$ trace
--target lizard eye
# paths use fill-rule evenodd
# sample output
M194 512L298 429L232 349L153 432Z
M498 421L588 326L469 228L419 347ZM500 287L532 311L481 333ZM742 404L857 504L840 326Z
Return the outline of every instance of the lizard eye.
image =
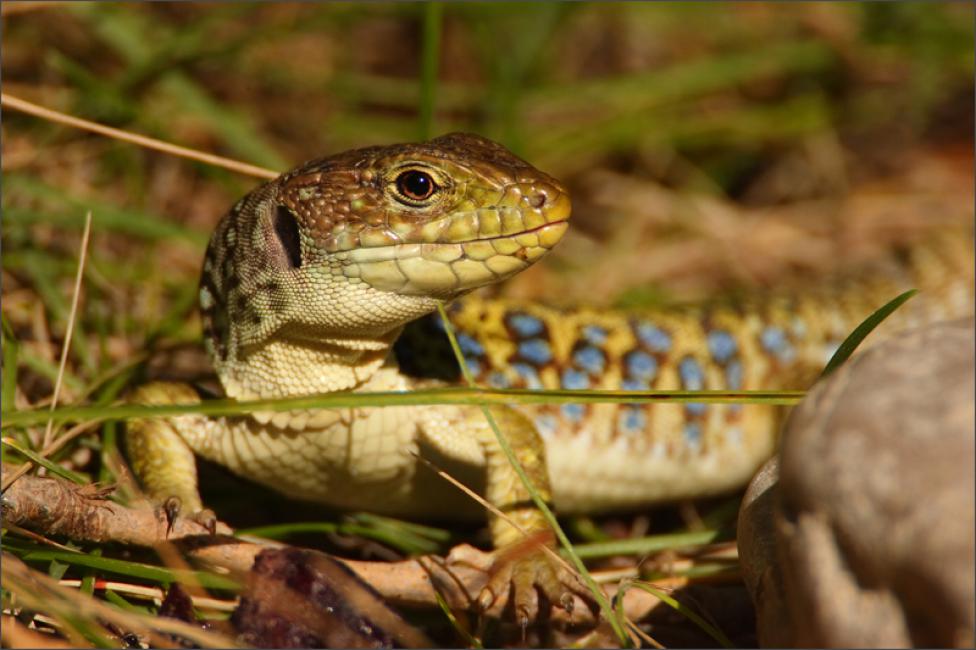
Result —
M431 197L438 188L431 175L425 172L418 170L408 170L399 174L396 179L396 187L398 194L409 202L421 202Z

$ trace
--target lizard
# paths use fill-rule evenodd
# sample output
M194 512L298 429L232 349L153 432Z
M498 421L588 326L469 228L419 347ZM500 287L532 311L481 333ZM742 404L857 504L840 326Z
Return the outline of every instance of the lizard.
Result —
M564 185L497 144L480 136L454 133L422 143L369 147L310 161L253 190L233 206L216 227L205 254L198 294L206 347L226 396L240 400L348 391L404 391L457 379L438 370L444 333L428 315L447 303L465 362L480 383L500 387L592 389L770 389L808 383L847 332L892 295L896 284L886 281L835 295L706 309L636 313L549 309L540 305L462 297L475 289L500 282L545 257L567 230L572 205ZM205 512L197 487L195 453L289 496L339 507L416 518L483 518L483 509L427 468L419 458L429 460L476 490L521 528L489 514L498 561L477 603L485 609L511 594L517 618L524 624L539 613L539 591L552 603L568 605L581 586L543 552L507 553L529 535L549 530L478 407L447 405L267 412L217 417L194 415L129 421L125 441L133 471L156 502L175 498L185 513ZM538 493L560 513L602 512L720 493L742 486L775 449L778 410L762 404L656 403L489 407ZM902 281L935 287L932 302L948 314L972 309L971 252L954 249L951 255L909 263ZM157 382L138 387L131 400L151 405L199 401L198 391L186 384ZM915 309L915 320L939 310Z

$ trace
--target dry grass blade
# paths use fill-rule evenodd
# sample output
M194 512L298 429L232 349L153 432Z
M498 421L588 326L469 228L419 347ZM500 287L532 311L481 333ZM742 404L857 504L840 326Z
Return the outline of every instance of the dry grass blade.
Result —
M61 550L72 552L76 550L47 538L47 537L21 527L8 521L4 521L4 528L9 532L15 533L31 539L41 544L48 545Z
M42 633L28 628L12 616L4 615L0 627L0 637L3 647L14 648L74 648L75 646L49 634Z
M628 628L631 632L633 634L644 640L647 644L654 648L663 649L665 646L643 631L638 625L633 622L628 620L627 622ZM641 644L635 644L638 648Z
M86 219L80 246L79 257L72 299L59 366L50 407L51 412L56 408L60 394L68 356L70 349L80 300L81 288L90 237L92 218L92 214L89 210L86 215ZM47 422L43 440L42 449L50 446L54 420L50 418Z
M172 144L156 139L131 133L65 114L4 93L0 93L0 105L45 119L120 140L132 143L142 147L216 166L240 173L270 180L278 176L278 172L219 156Z
M165 591L159 587L152 587L124 582L107 580L99 580L96 584L97 589L111 590L119 594L125 594L134 598L161 602L165 597ZM190 595L194 607L232 613L238 604L238 600L225 600L208 597L197 597ZM82 581L77 579L63 579L58 582L64 587L77 588L81 586Z
M584 564L575 551L571 543L548 505L532 483L491 413L487 405L481 405L482 412L510 464L530 495L537 508L546 520L550 528L572 562L576 573L591 592L603 615L620 643L626 646L628 639L625 628L617 617L604 591L594 580ZM438 304L438 313L463 377L470 388L476 388L476 384L461 351L452 325L443 306Z
M123 611L71 589L62 586L47 576L32 570L16 557L5 553L1 564L3 584L18 600L23 607L53 612L70 613L72 619L86 619L106 621L124 630L129 630L148 639L152 647L174 646L174 642L160 633L171 634L186 638L203 647L237 647L231 637L207 631L175 619L149 616Z
M5 17L17 14L23 14L45 9L56 8L60 5L67 4L67 1L45 0L35 1L9 2L3 3L0 7L0 15Z
M459 489L493 514L503 520L517 530L527 540L531 539L532 535L510 517L473 490L462 483L420 455L415 454L415 458L429 467L440 476ZM551 548L544 545L540 548L569 571L575 573L575 569L563 558Z

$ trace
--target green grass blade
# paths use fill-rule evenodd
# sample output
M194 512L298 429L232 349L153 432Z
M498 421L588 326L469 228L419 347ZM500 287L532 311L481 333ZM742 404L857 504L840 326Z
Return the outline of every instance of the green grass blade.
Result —
M691 579L699 579L706 578L715 579L719 578L737 581L742 581L742 573L738 559L730 559L726 562L698 562L686 568L675 570L654 570L642 575L643 579L650 581L659 580L666 580L670 578L681 577Z
M166 583L195 581L205 588L224 590L239 590L241 585L228 577L206 572L175 570L146 564L55 549L40 548L13 543L9 540L4 540L5 549L16 553L26 562L46 562L55 560L76 566L80 566L158 583Z
M138 606L130 602L112 590L106 588L104 591L105 600L117 607L127 612L148 615L152 614L149 608Z
M70 565L53 559L49 564L47 571L49 577L55 580L61 580L70 567Z
M795 405L804 395L804 391L639 391L496 389L461 387L451 387L403 391L356 393L334 393L288 398L247 401L211 400L200 403L151 406L132 404L108 406L64 406L53 410L39 409L0 412L0 427L30 426L45 423L50 416L56 423L88 419L121 420L134 417L157 418L184 414L225 415L239 415L256 411L284 411L297 409L344 408L445 405L524 405L582 403L632 403L637 404L663 402L742 403L759 403L769 405Z
M421 61L420 97L419 110L419 131L421 140L428 140L432 135L438 81L440 40L441 32L442 6L441 2L426 2L423 6L423 27Z
M48 379L53 383L56 379L59 372L59 368L58 364L51 362L26 348L23 348L20 361L24 366ZM66 368L62 376L63 386L68 388L75 393L81 393L84 389L84 383L76 376ZM39 409L38 413L44 411L44 409ZM39 418L38 423L44 420Z
M619 555L644 555L665 550L704 545L731 538L726 532L720 529L666 534L637 538L624 539L575 545L575 550L580 557L586 559L604 558Z
M85 216L87 209L98 215L99 230L110 230L152 240L177 240L188 241L202 247L208 242L209 234L184 227L155 214L119 207L111 203L87 198L76 197L61 189L21 173L8 173L3 176L5 192L12 197L21 195L44 202L57 210L53 215L43 215L37 211L5 206L9 199L5 196L4 223L46 223L50 221L56 225L84 228Z
M0 442L3 445L26 457L36 464L42 466L52 473L65 479L80 485L85 484L89 482L87 478L73 471L66 469L31 450L24 448L8 438L3 438Z
M2 358L3 366L0 378L0 409L7 411L12 411L16 409L14 397L16 392L18 359L20 347L14 334L13 329L6 317L4 315L0 321L2 325L2 339L0 339L0 347L2 347Z
M314 533L326 534L339 532L339 524L331 522L295 522L291 523L270 525L237 529L234 534L238 537L250 536L278 540L299 534Z
M80 589L81 593L92 596L94 593L96 574L95 570L89 567L84 572L84 574L81 580ZM89 553L93 557L101 557L102 553L101 548L95 548Z
M278 540L301 534L339 534L352 535L376 541L409 555L423 554L437 552L442 547L439 543L384 522L343 523L327 522L295 522L241 529L234 532L237 537L252 536Z
M640 589L656 597L690 620L724 648L734 648L735 646L725 634L688 607L662 591L644 582L635 581L621 587L622 592L627 587L632 587Z
M854 329L852 333L845 339L835 352L825 367L821 375L821 379L829 375L847 360L865 338L882 322L903 304L917 293L916 288L904 292L887 303L872 314Z
M630 640L625 631L623 623L617 615L603 591L592 577L579 556L575 552L572 544L559 524L554 514L534 486L515 455L506 437L501 431L487 406L481 404L481 409L506 457L530 495L535 505L541 512L569 558L593 595L605 619L613 630L622 647L630 647ZM462 354L451 323L443 306L438 304L438 310L454 354L465 380L470 386L474 386L474 380Z
M382 525L436 541L445 542L449 541L451 537L451 532L442 528L425 525L370 513L363 512L352 514L354 520L375 525Z
M466 641L468 647L478 649L483 648L483 645L479 639L469 633L465 627L461 625L457 618L440 592L441 591L435 589L433 593L439 607L449 622L452 627L458 634L462 638Z

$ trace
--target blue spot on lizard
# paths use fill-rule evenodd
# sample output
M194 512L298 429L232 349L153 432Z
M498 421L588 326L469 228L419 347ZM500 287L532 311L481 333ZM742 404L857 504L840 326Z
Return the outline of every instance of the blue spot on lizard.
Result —
M727 332L723 330L713 330L708 335L708 344L711 355L718 363L723 364L730 360L737 353L737 345L735 339Z
M534 389L541 388L543 387L536 368L529 364L523 363L513 363L511 367L525 382L526 387Z
M743 372L742 363L738 360L733 360L726 366L725 371L727 384L727 388L731 390L742 390Z
M643 407L635 405L626 405L621 407L618 417L618 429L628 433L636 433L644 430L647 423L646 413Z
M607 331L605 328L595 325L586 325L582 331L582 338L592 345L598 346L602 346L606 343L607 337Z
M641 322L636 325L637 336L641 342L654 352L665 353L671 348L671 335L651 323Z
M530 315L522 313L514 313L509 315L506 319L508 323L520 338L526 338L538 335L543 331L544 325L540 319Z
M685 409L687 413L691 416L702 416L706 411L708 406L706 403L696 402L685 403Z
M625 357L625 364L629 377L634 379L643 380L645 384L654 378L657 372L657 360L652 356L641 350L636 350L628 353Z
M475 339L469 335L459 331L456 336L459 347L464 356L483 356L485 353L483 346ZM442 321L438 320L443 325Z
M704 374L700 365L696 359L690 356L685 356L681 361L679 365L679 372L684 390L702 390L704 381Z
M591 346L586 346L579 349L574 353L573 358L575 364L593 375L599 375L603 373L605 365L605 360L604 353L598 348Z
M508 378L501 372L495 371L489 376L488 383L495 388L509 388L511 384Z
M544 365L548 363L552 360L552 354L548 342L542 339L533 339L519 343L518 352L520 356L536 365Z
M586 389L590 387L590 380L587 374L571 368L567 368L562 372L561 382L562 388L566 389L575 390Z
M774 355L782 362L788 362L792 360L795 355L793 347L789 342L783 329L777 326L766 326L760 334L760 342L763 348L768 352Z
M561 411L566 418L574 422L579 422L583 417L585 410L583 405L579 404L565 404L561 406Z

